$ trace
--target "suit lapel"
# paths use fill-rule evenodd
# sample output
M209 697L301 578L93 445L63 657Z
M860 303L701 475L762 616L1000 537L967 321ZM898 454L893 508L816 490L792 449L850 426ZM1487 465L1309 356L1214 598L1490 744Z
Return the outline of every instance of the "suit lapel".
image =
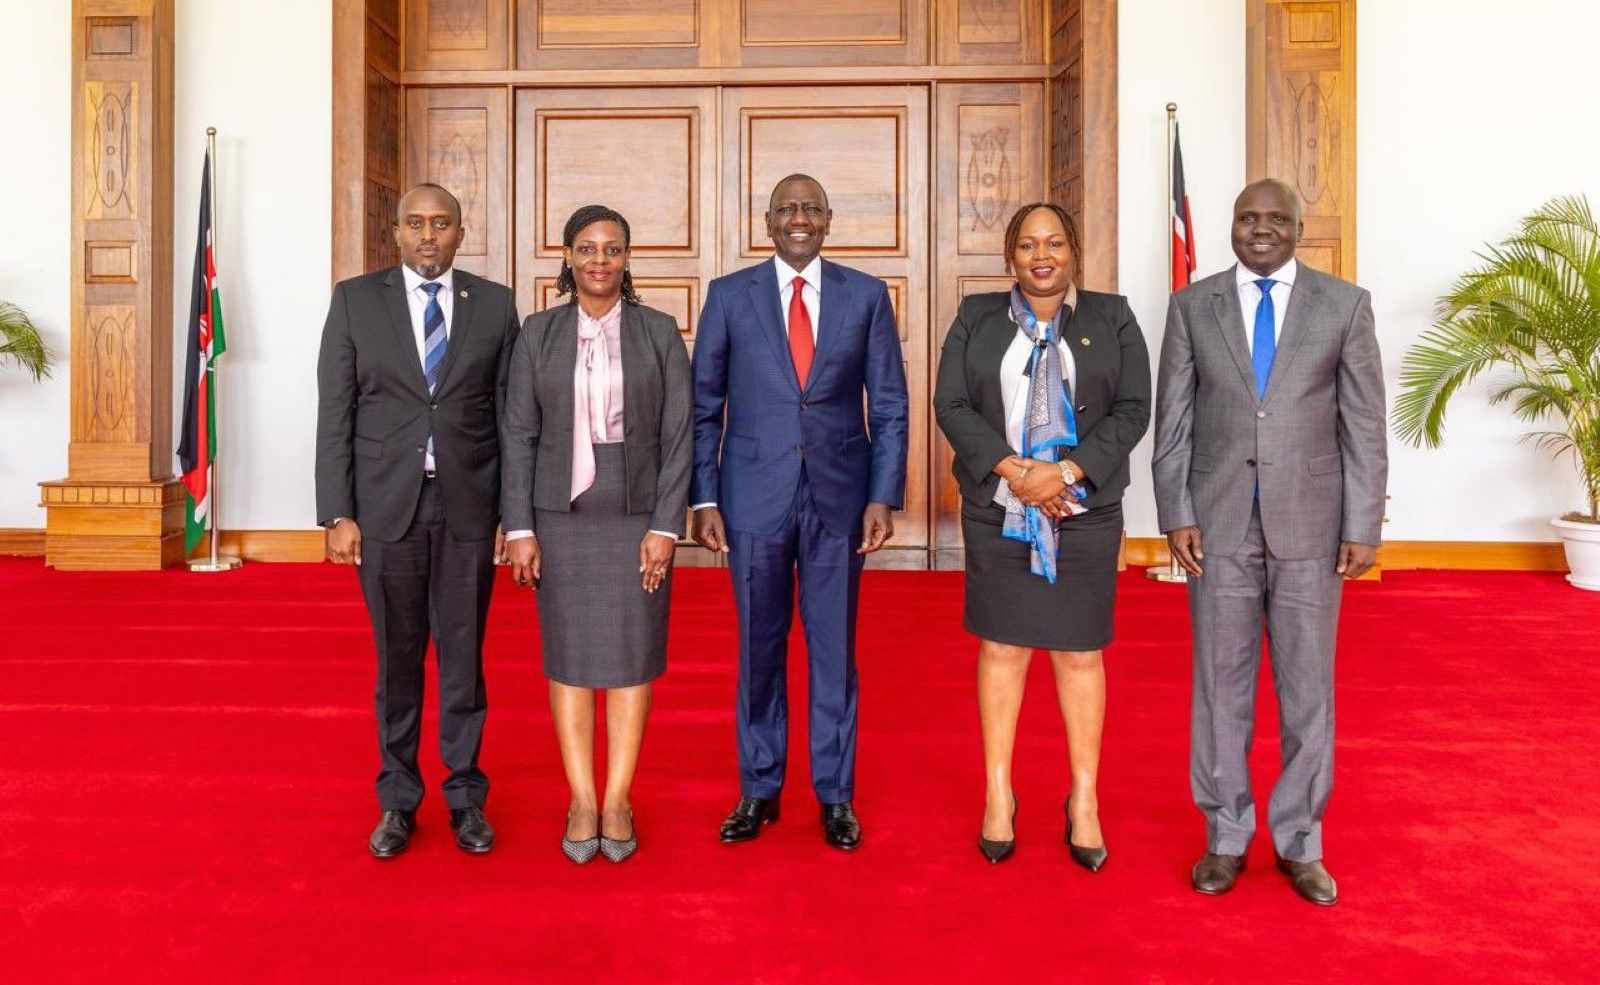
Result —
M822 369L830 357L836 353L842 344L844 314L849 308L851 293L848 281L838 267L830 261L824 260L821 267L821 275L823 290L819 292L819 322L814 357L807 383L807 389L820 377Z
M1256 390L1255 376L1245 332L1235 273L1230 272L1213 296L1212 308L1219 332L1232 357L1244 386L1254 397Z
M399 347L401 362L412 370L409 376L413 384L422 392L426 393L426 380L418 351L407 298L404 276L401 267L392 268L383 280L385 289L383 293L384 305L387 310L395 340Z
M1270 401L1289 371L1290 365L1307 338L1322 300L1323 287L1314 271L1308 270L1303 263L1298 265L1296 283L1292 286L1287 309L1268 379L1268 384L1263 403Z
M631 432L641 410L647 405L643 391L648 381L648 340L645 334L646 330L636 306L623 303L620 329L621 343L621 358L624 380L624 433Z
M562 307L549 326L545 353L550 365L549 373L555 393L551 402L541 401L541 405L547 408L554 404L553 424L566 426L570 430L574 425L574 412L577 335L577 303L575 299Z
M461 270L456 270L453 277L453 289L455 293L447 345L444 358L440 366L435 392L444 390L451 370L470 335L475 304L475 279Z
M779 319L780 298L774 262L769 260L759 265L754 271L748 285L751 302L756 311L763 332L766 336L780 365L788 371L782 374L798 392L799 385L795 375L793 359L789 351L786 331Z

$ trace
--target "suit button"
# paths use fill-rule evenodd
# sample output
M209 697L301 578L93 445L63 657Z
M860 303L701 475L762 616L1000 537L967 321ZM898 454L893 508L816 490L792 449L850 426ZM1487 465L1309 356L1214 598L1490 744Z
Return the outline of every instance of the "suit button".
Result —
M420 446L415 449L417 453L421 454L425 452L425 448Z
M1257 418L1265 418L1267 415L1265 411L1258 410L1256 414Z
M1251 467L1255 467L1257 464L1255 459L1247 459L1246 464Z
M430 403L430 410L438 410L439 405L435 402L436 403Z

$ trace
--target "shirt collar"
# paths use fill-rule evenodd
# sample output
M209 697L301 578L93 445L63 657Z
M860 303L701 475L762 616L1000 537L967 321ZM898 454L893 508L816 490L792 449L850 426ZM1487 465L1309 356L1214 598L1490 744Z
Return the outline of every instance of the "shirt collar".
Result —
M1069 286L1063 301L1063 307L1070 313L1075 312L1079 300L1078 289L1075 282L1069 282ZM1008 300L1006 311L1007 316L1015 323L1017 319Z
M807 284L820 294L821 278L821 255L813 258L799 274ZM773 260L779 285L780 292L791 284L796 274L793 268L778 255L774 253Z
M402 272L407 292L415 292L422 284L430 282L408 266L402 265ZM444 293L450 293L453 289L453 268L449 268L431 281L442 285Z
M1292 287L1295 281L1297 270L1297 260L1291 257L1284 265L1266 276L1277 283ZM1236 264L1236 283L1239 287L1250 286L1255 286L1255 282L1261 278L1242 264Z

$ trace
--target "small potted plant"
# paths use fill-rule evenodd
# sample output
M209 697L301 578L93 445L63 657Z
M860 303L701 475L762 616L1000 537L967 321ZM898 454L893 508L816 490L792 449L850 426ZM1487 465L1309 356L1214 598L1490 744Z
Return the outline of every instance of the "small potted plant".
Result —
M27 315L22 310L7 302L0 301L0 365L14 361L31 374L37 382L50 374L50 356L41 336Z
M1572 585L1600 591L1600 231L1586 198L1558 196L1523 218L1518 232L1480 255L1484 264L1462 276L1437 306L1437 321L1404 356L1393 424L1397 436L1415 445L1438 446L1442 440L1446 406L1454 394L1490 367L1505 370L1489 395L1492 403L1509 402L1518 417L1528 422L1558 421L1560 429L1529 432L1526 438L1557 454L1572 453L1586 493L1587 508L1552 520L1564 541Z

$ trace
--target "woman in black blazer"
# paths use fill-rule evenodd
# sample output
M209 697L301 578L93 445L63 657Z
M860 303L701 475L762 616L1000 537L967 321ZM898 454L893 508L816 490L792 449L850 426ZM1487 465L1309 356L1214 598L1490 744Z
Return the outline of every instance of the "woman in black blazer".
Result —
M1069 745L1072 785L1066 804L1066 841L1075 860L1094 872L1107 858L1099 823L1096 784L1105 702L1102 650L1111 639L1117 561L1123 528L1121 498L1129 480L1129 454L1147 429L1152 401L1146 342L1125 297L1077 289L1075 281L1081 253L1075 224L1064 210L1051 203L1026 205L1011 218L1005 235L1005 263L1016 279L1012 291L966 297L946 337L933 400L939 425L954 450L953 471L961 490L966 574L965 626L979 637L978 690L988 796L978 847L991 862L1003 861L1014 851L1016 800L1011 787L1011 760L1028 665L1034 649L1049 650Z
M619 863L636 849L630 791L650 705L652 680L664 672L673 555L685 521L692 452L688 354L674 317L641 305L627 270L630 234L625 218L605 206L584 206L572 215L564 230L564 263L556 286L573 301L528 317L512 353L502 431L502 517L515 581L536 586L544 665L557 735L572 796L562 852L581 865L600 853ZM597 799L594 764L595 689L606 689L607 779L603 804Z

